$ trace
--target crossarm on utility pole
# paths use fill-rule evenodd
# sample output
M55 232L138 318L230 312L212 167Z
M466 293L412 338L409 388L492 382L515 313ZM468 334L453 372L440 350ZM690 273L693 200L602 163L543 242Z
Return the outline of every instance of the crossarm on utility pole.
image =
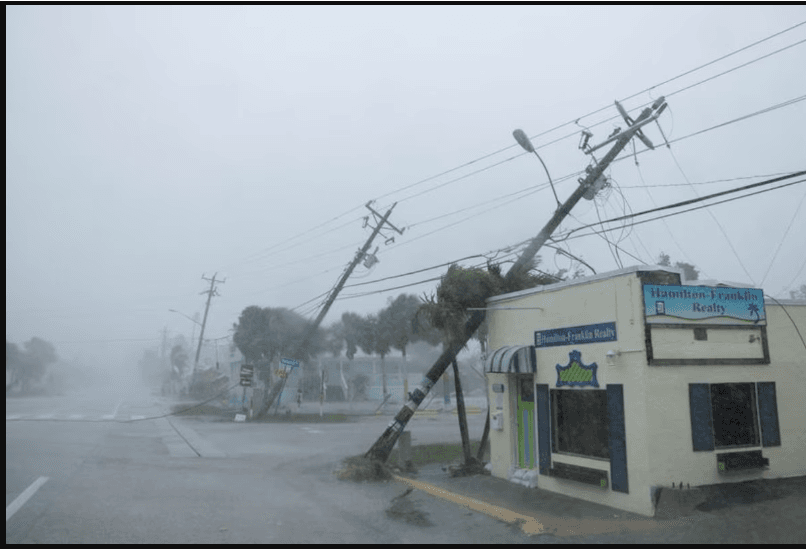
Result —
M464 336L445 349L428 372L417 389L410 393L405 404L382 434L364 456L385 463L399 436L427 394L436 383L458 353L472 337L484 320L484 310L475 310L470 316L465 325ZM585 178L579 181L579 185L569 198L560 206L540 232L524 250L505 276L507 281L512 281L520 271L528 271L536 254L588 189L629 142L634 135L651 115L653 111L664 104L665 100L661 97L650 107L644 109L631 127L620 134L611 150L590 170Z

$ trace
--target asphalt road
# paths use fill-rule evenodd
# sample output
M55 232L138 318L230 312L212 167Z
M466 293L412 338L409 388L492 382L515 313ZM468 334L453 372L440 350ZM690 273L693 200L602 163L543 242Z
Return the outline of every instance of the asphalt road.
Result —
M180 544L193 545L268 544L527 544L531 540L517 528L416 491L400 502L391 518L386 511L407 487L399 483L356 483L337 480L333 473L344 456L365 452L387 425L391 416L366 417L355 423L250 423L214 422L191 418L142 419L166 413L167 405L148 393L122 390L89 392L54 398L14 398L6 400L6 543L50 545ZM409 424L414 444L460 440L455 415L417 417ZM478 439L484 423L482 414L470 418L470 434ZM9 505L14 503L15 511L9 520ZM31 493L24 503L14 501Z

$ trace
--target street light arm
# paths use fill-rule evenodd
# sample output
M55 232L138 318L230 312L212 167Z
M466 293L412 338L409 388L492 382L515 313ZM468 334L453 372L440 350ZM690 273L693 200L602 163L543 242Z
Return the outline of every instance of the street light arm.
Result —
M552 180L546 165L542 159L539 155L535 149L534 153L537 157L543 166L548 178L553 192L555 196L555 199L559 207L561 205Z
M168 311L179 314L180 315L191 321L197 325L201 325L199 322L182 313L178 311L173 309L169 309Z

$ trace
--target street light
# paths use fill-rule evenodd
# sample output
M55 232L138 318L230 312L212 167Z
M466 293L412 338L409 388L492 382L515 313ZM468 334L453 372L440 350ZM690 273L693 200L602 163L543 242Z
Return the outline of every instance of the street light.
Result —
M523 149L530 153L534 153L540 161L547 175L553 192L559 208L561 204L556 193L553 183L546 165L535 149L529 138L522 129L517 129L513 131L513 136Z

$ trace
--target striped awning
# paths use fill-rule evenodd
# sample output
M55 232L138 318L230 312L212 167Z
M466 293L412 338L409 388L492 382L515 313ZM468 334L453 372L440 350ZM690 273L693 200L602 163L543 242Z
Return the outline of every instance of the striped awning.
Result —
M536 373L536 362L535 347L530 345L515 345L502 347L496 350L488 356L485 362L485 372L496 373Z

